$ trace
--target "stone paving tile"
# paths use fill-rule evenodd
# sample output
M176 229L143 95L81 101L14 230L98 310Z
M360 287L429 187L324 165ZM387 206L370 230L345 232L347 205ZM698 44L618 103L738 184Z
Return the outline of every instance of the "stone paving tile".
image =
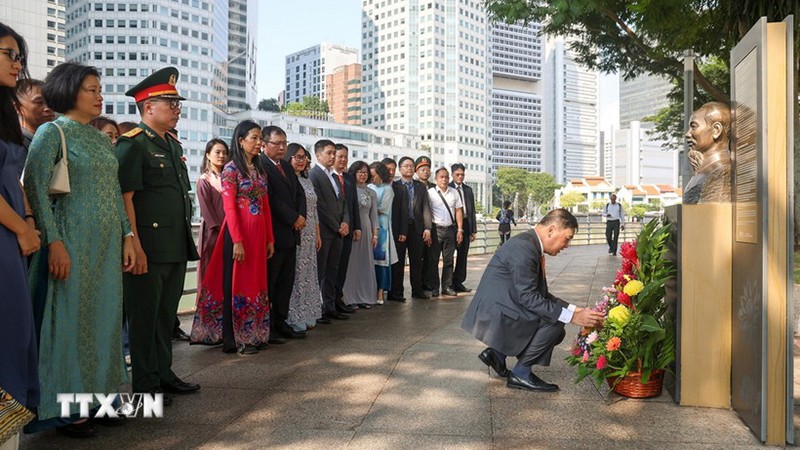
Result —
M359 430L397 432L412 434L437 434L459 436L472 436L485 437L491 435L491 419L489 399L484 397L460 397L445 391L436 396L428 396L424 392L414 396L389 393L379 396Z
M384 449L399 450L417 450L421 449L432 450L487 450L492 448L491 437L438 435L428 434L361 432L359 430L347 448L378 450Z
M348 444L354 435L354 431L318 430L277 429L267 427L254 426L252 424L247 428L236 425L230 425L198 448L204 450L213 450L251 448L288 449L295 450L314 450L343 449L348 448Z

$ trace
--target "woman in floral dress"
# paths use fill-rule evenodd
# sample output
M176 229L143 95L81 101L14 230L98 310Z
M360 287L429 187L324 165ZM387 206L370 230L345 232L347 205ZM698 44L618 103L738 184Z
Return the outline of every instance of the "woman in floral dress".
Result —
M231 161L225 165L221 175L222 193L225 216L220 235L205 274L201 290L198 294L197 305L191 335L191 343L212 345L222 343L225 353L255 354L268 343L270 326L269 305L267 290L267 261L274 253L271 213L267 195L266 172L258 157L264 144L259 124L246 120L235 127L231 144Z
M201 175L197 182L197 196L202 218L200 226L198 252L201 258L198 263L197 270L198 292L201 288L203 276L212 256L224 217L221 178L222 169L228 160L229 149L227 144L220 139L215 138L208 141L205 151L205 155L201 168Z
M304 147L296 143L290 143L287 149L287 157L291 164L305 193L307 206L306 226L301 230L301 245L297 248L295 281L291 297L287 323L296 331L306 330L315 327L317 319L321 318L322 299L317 274L317 252L321 245L317 208L317 197L312 183L307 177L307 170L310 163L310 155Z

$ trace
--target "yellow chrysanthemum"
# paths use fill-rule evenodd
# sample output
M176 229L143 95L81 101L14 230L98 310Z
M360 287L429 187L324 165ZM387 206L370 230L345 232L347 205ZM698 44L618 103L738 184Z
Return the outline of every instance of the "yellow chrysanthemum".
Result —
M631 313L629 309L623 305L619 305L611 309L608 314L608 319L612 322L619 325L625 325L630 318Z
M624 293L632 297L636 295L642 291L645 285L639 280L630 280L625 286L623 290Z

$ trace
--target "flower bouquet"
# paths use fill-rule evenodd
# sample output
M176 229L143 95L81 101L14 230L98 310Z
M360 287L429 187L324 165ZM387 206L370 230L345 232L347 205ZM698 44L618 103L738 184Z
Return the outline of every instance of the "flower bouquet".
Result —
M665 257L667 240L669 236L669 225L655 219L645 225L635 241L622 243L620 250L623 261L611 288L604 288L602 297L594 309L606 315L605 323L599 328L582 328L574 343L567 361L577 367L577 383L590 376L599 387L605 379L616 392L626 395L620 384L632 380L646 386L652 384L650 378L658 378L657 392L646 390L644 395L632 394L627 396L642 397L658 395L661 389L661 376L675 359L675 331L672 317L664 300L665 282L674 276L675 268Z

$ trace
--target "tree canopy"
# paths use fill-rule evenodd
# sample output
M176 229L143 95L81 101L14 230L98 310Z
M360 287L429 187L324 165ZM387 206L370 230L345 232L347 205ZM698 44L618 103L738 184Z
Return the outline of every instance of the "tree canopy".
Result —
M306 116L304 115L315 116L321 114L329 113L329 106L327 101L322 101L318 96L305 96L301 102L294 102L284 105L281 111L293 115Z
M263 111L278 112L280 111L280 107L276 98L270 98L268 99L262 99L258 104L258 109Z

